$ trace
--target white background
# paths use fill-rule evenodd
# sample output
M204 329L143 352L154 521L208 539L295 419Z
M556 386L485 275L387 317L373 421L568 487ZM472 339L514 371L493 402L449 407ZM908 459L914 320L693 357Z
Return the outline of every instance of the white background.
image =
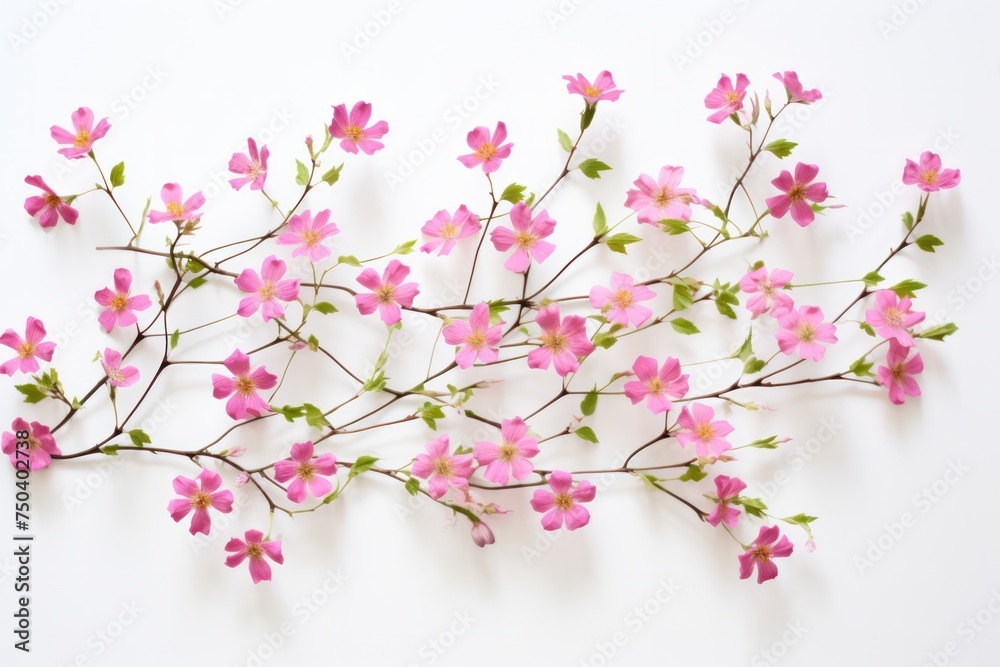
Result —
M118 265L130 268L143 291L168 272L159 260L91 250L127 239L111 204L92 195L79 201L80 223L45 233L23 212L24 175L40 173L60 192L80 191L96 179L86 160L67 166L47 132L82 104L111 119L112 131L96 147L105 167L127 161L123 202L132 217L169 180L211 194L195 249L268 230L275 218L259 194L220 189L229 155L269 127L272 158L267 190L287 207L295 196L294 168L305 134L321 135L332 104L369 100L391 129L376 157L348 156L340 184L313 193L307 206L333 209L338 252L370 256L412 237L435 211L464 204L484 213L484 178L457 163L468 129L506 120L515 149L496 179L540 190L557 174L563 158L554 128L574 129L581 101L566 94L562 74L610 69L625 93L616 104L602 103L586 150L615 167L597 182L574 176L545 203L557 226L558 253L532 277L548 276L585 243L596 201L617 221L631 180L667 164L686 166L685 183L717 202L745 157L737 127L709 125L702 101L721 73L747 72L756 91L784 98L772 72L793 68L826 99L786 121L775 134L801 143L791 160L767 159L749 181L758 201L772 193L768 181L798 158L817 164L841 208L802 231L788 219L768 222L772 235L762 246L747 242L691 269L696 278L734 280L758 257L789 267L799 282L855 278L873 268L900 236L899 213L915 209L916 191L896 189L905 159L935 147L947 166L962 167L962 187L932 198L926 228L947 242L934 256L910 248L883 272L891 282L912 276L930 284L916 302L934 320L955 320L962 330L946 344L922 343L924 396L897 408L877 388L819 385L747 395L775 409L752 413L717 405L742 442L774 433L793 439L777 451L746 450L724 472L741 475L781 515L815 513L816 552L806 554L801 531L788 530L797 550L767 586L737 579L737 544L670 499L626 478L601 483L590 526L579 532L545 536L523 493L496 497L516 512L492 521L498 544L480 551L437 505L410 509L403 489L385 478L360 478L335 506L274 525L287 557L271 583L252 587L246 570L222 566L227 538L267 523L266 510L247 488L236 489L242 507L202 544L166 514L172 476L197 472L186 460L139 454L58 465L33 477L32 655L11 649L12 558L0 555L0 663L23 665L256 665L291 665L308 659L379 665L537 664L806 665L992 665L1000 648L1000 592L990 470L1000 462L993 443L997 226L988 203L995 186L997 76L994 4L968 2L562 2L282 2L5 2L0 23L4 98L0 279L5 287L0 326L21 329L28 314L41 318L60 344L55 361L70 392L83 393L95 380L94 351L128 341L97 328L92 297ZM193 447L228 426L221 403L210 398L209 366L170 370L137 419L160 446ZM538 465L610 466L657 429L657 419L623 401L604 399L593 422L600 446L568 438L551 442ZM637 352L696 361L724 356L740 339L739 329L706 308L692 314L706 334L685 340L663 327L602 354L579 387L628 367ZM661 275L687 261L692 244L628 222L622 228L648 239L629 258L595 250L585 271L569 272L559 294L588 289L615 268ZM336 296L340 310L318 335L359 373L383 344L381 327ZM556 377L514 363L498 374L512 381L476 404L485 415L524 414L557 390ZM341 460L372 452L403 465L432 434L423 425L328 442ZM449 273L464 281L472 254L468 242L446 261L409 256L424 286L417 305L457 298L446 288ZM332 404L352 391L332 366L322 377L298 362L282 398ZM310 434L304 424L270 423L233 439L263 463ZM234 311L236 290L219 280L189 303L178 327ZM63 452L78 451L106 435L110 416L95 400L82 422L58 434ZM519 286L487 243L473 295L495 299ZM184 340L177 353L189 359L222 359L240 332L231 320L212 338ZM866 340L845 324L840 345L804 375L838 371L866 349ZM429 329L389 367L402 389L426 364ZM803 290L794 295L836 314L857 290L851 285ZM21 407L7 386L0 423L22 414L52 424L63 414L56 406ZM532 424L543 435L561 430L577 406L565 401ZM692 366L692 382L725 384L737 367ZM454 415L443 424L457 441L472 442L473 428ZM763 324L758 343L769 356L772 330ZM258 361L280 369L281 353L272 349ZM666 461L684 454L660 449L644 460ZM4 473L4 501L13 503L13 474ZM245 347L269 340L271 329L260 328ZM695 501L709 486L678 488ZM151 230L144 243L158 248L160 230ZM393 189L386 174L406 175ZM355 270L335 275L352 284Z

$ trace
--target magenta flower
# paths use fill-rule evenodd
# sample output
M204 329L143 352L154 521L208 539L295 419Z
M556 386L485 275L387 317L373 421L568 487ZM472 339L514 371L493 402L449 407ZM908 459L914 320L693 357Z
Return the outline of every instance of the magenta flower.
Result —
M793 546L786 536L781 535L778 526L761 526L757 539L753 543L744 553L739 555L740 569L740 579L746 579L750 577L756 565L758 576L757 580L758 584L775 578L778 573L777 567L773 561L774 558L790 556L793 550Z
M267 372L263 366L255 370L251 370L250 357L237 349L222 363L234 376L230 378L220 374L212 374L213 396L217 399L229 397L226 407L227 414L235 421L252 416L257 417L272 410L256 391L260 389L267 390L273 388L277 383L277 376Z
M419 292L417 282L402 283L410 273L410 268L394 259L388 265L380 278L374 269L367 268L357 277L357 281L372 292L371 294L355 294L355 301L359 312L364 315L370 314L378 310L383 323L390 326L401 320L401 307L411 308L414 298Z
M18 355L0 365L0 374L12 376L18 371L25 373L33 373L39 370L39 359L46 362L51 361L56 344L49 341L44 341L46 331L42 322L34 317L29 316L26 321L25 337L23 338L12 329L7 329L0 337L0 343L15 350Z
M486 441L477 441L474 448L474 457L480 466L486 466L485 477L496 484L507 485L511 475L521 482L533 472L533 466L529 460L540 452L536 438L528 434L528 425L519 417L512 419L504 419L501 423L501 441L500 445Z
M99 322L106 332L110 333L115 326L123 327L130 326L138 321L134 311L141 311L151 307L151 302L148 295L140 295L130 296L130 290L132 282L132 275L126 268L119 268L114 271L114 290L103 288L95 293L95 299L99 305L107 307L98 317Z
M472 454L452 455L448 435L444 434L426 444L426 453L421 453L417 455L412 466L412 474L416 477L428 480L428 491L432 498L437 499L442 497L451 486L457 489L468 489L468 479L473 471L473 458Z
M571 474L563 471L552 471L547 480L551 491L540 489L535 491L530 501L532 508L537 512L544 512L541 522L544 529L550 531L558 530L565 523L567 529L572 531L587 525L590 520L590 513L580 504L592 501L596 494L596 487L588 481L581 481L574 489Z
M606 70L599 73L593 83L579 73L574 77L566 74L562 78L567 81L567 89L570 94L579 94L586 100L587 105L593 105L602 100L617 101L623 91L617 88L610 72Z
M475 152L467 155L459 156L458 160L468 168L473 168L478 165L482 165L482 169L485 174L493 173L500 167L502 160L510 156L513 143L502 144L507 136L506 123L498 122L491 139L488 128L480 125L467 134L467 144Z
M299 214L291 217L288 224L289 230L284 232L275 240L278 245L298 245L292 252L293 257L304 255L312 262L318 262L331 255L331 249L322 242L327 238L340 232L336 224L328 222L331 214L329 208L318 212L314 218L310 210L306 210Z
M559 305L554 303L539 310L535 322L541 328L540 346L529 352L527 363L530 369L548 369L553 362L557 373L563 377L579 369L579 358L589 355L595 348L588 338L586 331L586 320L578 315L570 315L561 320Z
M173 489L181 497L170 501L168 509L174 521L179 522L193 510L194 512L189 530L192 535L199 533L209 535L211 527L210 507L224 514L231 513L234 499L232 492L228 490L218 491L223 482L219 474L204 468L194 480L180 475L173 479Z
M735 430L728 421L713 421L715 414L711 407L698 403L683 408L678 419L678 424L683 430L677 434L676 438L683 448L692 443L695 448L696 455L700 457L707 456L718 457L733 446L724 438Z
M50 135L58 143L69 147L59 149L58 153L70 159L77 159L85 157L90 152L95 141L105 136L110 127L107 118L102 119L94 126L94 113L88 107L79 107L71 116L74 133L54 125L50 127Z
M249 570L254 584L264 581L271 581L272 571L270 565L265 561L265 556L278 564L283 564L284 560L281 551L281 541L265 540L264 534L260 531L252 529L245 531L245 541L233 537L225 546L225 550L233 554L226 558L225 564L233 569L238 566L249 557Z
M785 194L771 196L765 200L772 216L779 219L791 210L791 217L801 227L807 226L814 221L815 215L810 202L820 203L826 200L828 196L826 182L812 183L819 171L819 166L801 163L796 164L794 179L788 170L782 170L778 177L772 180L772 184Z
M133 386L139 379L139 372L137 368L132 366L121 367L122 359L122 355L117 351L110 348L105 348L101 362L102 367L112 386L116 388Z
M596 286L591 289L589 295L589 300L592 307L600 309L609 322L620 324L627 327L630 322L638 328L652 316L652 310L644 306L639 306L638 302L649 300L656 296L654 292L645 285L634 285L633 278L629 275L617 272L613 272L611 276L611 288Z
M481 548L495 543L495 537L492 531L484 521L480 520L474 522L472 526L471 533L472 538L475 544Z
M473 307L468 322L461 320L453 320L451 324L443 329L443 334L446 344L462 346L456 353L455 360L460 368L466 369L473 365L477 359L483 363L491 363L498 358L498 346L502 337L502 321L495 325L490 326L489 307L487 303L482 302Z
M817 101L822 98L822 93L817 89L803 90L803 85L799 80L795 71L787 71L783 73L775 73L773 76L782 83L786 90L789 103L812 103Z
M283 483L293 479L287 490L288 499L296 503L302 503L310 492L318 500L331 492L333 485L326 477L335 475L337 471L336 458L332 453L326 453L314 458L314 444L310 441L293 444L290 454L292 460L279 460L274 465L274 473L276 481Z
M555 249L555 244L542 240L553 233L556 222L548 215L546 210L542 210L533 219L531 210L523 201L512 207L509 215L514 230L502 226L493 229L490 234L493 245L501 253L515 246L514 251L504 263L504 267L515 273L523 272L529 268L532 260L540 263L547 259Z
M921 392L918 384L913 376L922 372L924 367L921 355L913 348L903 346L894 339L890 339L885 364L877 369L877 381L887 388L890 401L896 405L904 404L906 396L920 396ZM912 348L914 353L911 359L906 360Z
M30 423L19 417L13 420L11 427L14 432L3 432L1 452L8 455L13 466L17 469L23 469L24 455L18 456L17 441L27 440L28 468L31 472L48 467L52 461L52 456L62 455L49 428L36 421ZM20 437L26 433L28 437Z
M718 475L714 481L717 491L717 503L710 514L706 517L706 521L713 526L718 526L720 522L730 529L736 528L739 520L740 510L735 507L730 506L730 501L738 498L741 491L748 487L740 478Z
M329 129L330 133L334 138L341 139L340 145L343 150L356 155L359 149L367 155L371 155L383 148L384 144L377 140L386 134L389 128L386 121L379 121L372 125L367 127L371 117L372 105L363 101L359 101L353 107L348 116L345 103L333 107L334 111L333 119Z
M762 267L747 272L740 280L740 289L745 293L754 295L747 300L746 307L752 314L752 320L765 313L778 318L788 313L795 306L792 298L781 289L793 279L793 273L783 269L773 269L769 275L766 267Z
M427 254L438 249L438 255L448 255L456 244L457 240L477 233L481 228L478 216L470 212L465 205L461 205L456 211L454 216L444 209L437 212L432 219L428 220L422 228L423 234L431 239L419 249Z
M182 203L183 193L180 185L176 183L166 183L161 190L161 198L165 206L166 211L150 211L147 216L150 223L154 224L169 220L180 221L200 219L202 213L199 209L205 204L206 200L200 191L191 196Z
M625 395L636 405L648 396L647 408L656 415L672 409L671 397L677 399L682 398L689 390L688 380L689 375L681 373L681 367L677 358L667 357L662 367L658 367L657 361L653 358L640 355L633 364L632 369L637 379L627 382L623 387Z
M79 212L53 191L44 181L41 176L26 176L24 180L27 184L40 188L45 194L28 197L23 204L27 213L32 216L38 215L40 227L49 228L56 225L60 217L70 225L74 225L79 216Z
M708 117L709 122L720 124L728 117L743 108L743 102L749 82L745 74L739 73L737 77L737 84L734 89L730 76L723 74L720 78L716 88L711 91L705 98L705 104L708 109L719 109Z
M266 258L263 262L260 274L251 269L244 269L235 280L236 286L241 290L251 294L240 301L237 313L243 317L249 317L261 309L264 322L284 317L284 308L278 301L292 302L298 298L299 290L299 278L280 280L286 274L286 263L272 255Z
M265 144L259 150L254 138L247 138L249 155L242 153L233 153L228 166L229 171L240 176L229 180L231 186L237 191L250 182L251 190L261 190L266 180L267 172L267 163L269 152Z
M778 319L781 329L775 334L780 350L788 356L797 351L802 358L817 361L823 358L826 349L819 343L833 344L839 341L835 335L836 329L835 324L823 322L823 312L818 306L801 306L798 310L792 310Z
M907 158L902 179L904 184L915 185L924 192L933 192L943 189L949 189L959 185L961 178L960 169L942 169L940 156L930 151L926 151L921 154L918 164Z
M625 206L638 212L638 222L645 224L658 225L662 220L673 219L688 221L691 216L691 202L699 203L695 189L679 187L684 171L683 167L668 166L661 167L656 182L650 175L642 174L633 182L637 189L628 190Z
M873 327L878 334L887 339L894 339L904 347L911 347L915 345L915 341L907 329L925 320L926 313L911 310L912 303L909 297L899 298L892 290L879 290L875 296L875 309L866 309L866 323Z

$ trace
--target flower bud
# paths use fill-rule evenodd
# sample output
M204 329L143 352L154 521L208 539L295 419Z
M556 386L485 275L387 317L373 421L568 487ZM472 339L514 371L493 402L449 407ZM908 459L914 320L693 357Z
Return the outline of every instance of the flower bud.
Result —
M471 532L472 538L476 545L482 548L495 542L495 538L493 533L486 523L482 521L478 521L473 524Z

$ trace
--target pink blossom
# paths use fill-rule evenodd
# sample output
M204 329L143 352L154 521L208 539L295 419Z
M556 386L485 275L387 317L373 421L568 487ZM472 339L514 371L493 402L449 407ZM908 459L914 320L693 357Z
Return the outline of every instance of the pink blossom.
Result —
M902 179L904 184L915 185L924 192L933 192L943 189L949 189L958 185L961 180L960 169L942 169L940 156L930 151L926 151L921 154L918 164L907 158Z
M778 319L781 328L776 334L777 341L781 351L787 355L791 355L797 351L802 358L817 361L823 358L826 349L819 343L833 344L839 341L835 335L836 329L835 324L823 322L823 312L818 306L801 306L798 310L792 310Z
M465 205L461 205L456 211L454 216L444 209L437 212L432 219L428 220L422 228L423 234L431 239L419 249L427 254L438 249L438 255L448 255L456 244L457 240L477 233L481 228L478 216L470 212Z
M318 212L314 218L310 210L306 210L299 214L291 217L288 224L289 230L284 232L275 240L278 245L298 245L292 252L293 257L304 255L312 262L318 262L331 255L331 249L322 242L327 238L340 232L336 224L328 222L331 214L329 208Z
M28 197L24 203L24 208L29 215L34 216L38 215L40 227L49 228L55 226L60 218L71 225L75 225L80 213L66 202L68 201L56 194L44 181L40 175L25 176L25 183L41 189L45 194Z
M135 312L144 310L152 306L148 295L129 295L132 282L132 275L126 268L119 268L114 271L114 290L105 287L95 293L95 299L99 305L106 307L97 318L99 322L106 332L110 333L115 326L126 327L136 323L137 319Z
M738 478L721 475L717 475L714 481L717 491L718 502L706 519L712 526L718 526L720 522L730 529L736 528L739 520L740 510L735 507L730 506L730 501L739 497L740 492L748 486Z
M539 310L535 322L541 328L540 346L528 353L528 368L547 369L553 363L558 374L563 377L579 369L579 358L589 355L595 348L588 338L586 331L586 320L578 315L569 315L561 319L559 305L554 303Z
M101 362L102 367L112 386L116 388L133 386L139 379L139 372L137 368L132 366L121 367L122 359L122 355L117 351L110 348L105 348Z
M506 123L498 122L491 139L488 128L480 125L467 134L467 143L474 153L457 157L465 167L471 168L482 164L482 169L485 174L493 173L500 167L502 160L510 156L513 143L503 143L507 136Z
M749 82L745 74L739 73L737 77L737 83L735 89L729 76L724 74L720 78L716 88L711 91L705 98L705 104L708 109L719 109L708 117L709 122L720 124L728 117L743 108L743 102Z
M29 316L26 321L25 337L23 339L14 329L7 329L0 337L0 343L15 350L18 355L0 365L0 374L12 376L18 371L25 373L33 373L39 370L39 360L47 362L51 361L56 344L49 341L44 341L46 331L41 320Z
M244 471L240 473L237 477L234 482L236 486L242 486L249 483L250 479L248 473Z
M826 182L812 183L819 171L818 166L799 162L796 166L794 178L788 170L782 170L778 177L772 180L772 184L785 194L768 197L765 201L772 216L779 219L791 210L791 217L801 227L807 226L814 221L815 215L810 202L820 203L826 200L828 196Z
M237 458L241 456L246 453L246 448L241 446L234 446L228 450L227 454L229 458Z
M261 147L259 151L256 141L252 138L248 138L248 148L249 154L239 153L233 153L228 166L229 171L240 176L229 180L230 185L237 191L249 182L251 190L261 190L265 184L267 173L267 163L269 152L266 145Z
M452 455L448 435L444 434L426 444L426 453L421 453L417 455L412 466L412 474L416 477L428 480L428 491L432 498L437 499L442 497L451 486L457 489L468 489L468 479L473 471L473 458L472 454Z
M793 299L781 289L793 279L793 273L789 271L780 269L773 269L769 275L766 268L762 266L756 269L748 271L740 280L740 289L745 293L754 295L747 300L746 307L752 314L752 320L765 313L778 318L788 313L794 306Z
M905 347L912 347L916 343L907 329L925 320L925 313L911 310L912 303L909 297L899 298L892 290L879 290L875 296L875 309L866 309L866 323L873 327L878 334L887 339L894 339Z
M918 384L913 376L922 372L924 367L921 355L913 348L902 345L895 339L890 339L885 364L877 368L877 381L888 389L889 399L895 405L904 404L906 396L920 396L921 392ZM915 353L907 360L911 349Z
M80 106L71 116L74 133L54 125L50 129L50 135L58 143L69 147L59 149L58 153L70 159L79 159L85 157L90 152L95 141L105 136L110 127L107 117L102 119L94 126L94 115L90 108Z
M515 250L504 263L504 267L513 272L523 272L529 268L532 260L540 263L547 259L555 249L555 244L542 240L553 233L556 222L548 215L546 210L542 210L533 219L531 210L523 201L511 208L510 217L513 229L501 226L493 229L490 234L492 243L498 251L503 252L516 246Z
M266 540L264 534L260 531L251 529L244 532L245 541L232 537L225 547L226 551L232 554L226 558L225 564L233 569L238 566L249 557L249 568L252 580L254 584L264 581L271 581L272 571L270 565L265 561L265 556L278 564L283 564L284 560L281 550L281 541Z
M758 536L751 546L742 554L738 557L740 564L740 579L746 579L750 577L756 565L759 584L775 578L779 572L773 560L774 558L790 556L793 550L793 546L786 536L781 535L778 526L761 526Z
M277 376L267 372L263 366L255 370L251 368L250 357L237 349L222 363L234 376L230 378L220 374L212 374L213 396L217 399L230 397L225 408L227 413L234 421L252 416L257 417L272 410L256 391L272 389L277 383Z
M589 300L592 307L600 309L609 322L616 323L626 326L631 322L635 327L639 327L647 321L652 315L652 310L644 306L639 306L638 302L649 300L656 296L654 292L645 285L635 285L633 279L630 275L617 272L613 272L611 276L611 288L596 286L591 289L589 295Z
M147 216L151 224L159 223L168 220L179 221L200 219L202 213L199 209L205 204L206 200L200 191L191 196L182 203L183 195L181 187L178 183L166 183L161 190L161 198L165 206L166 211L150 211Z
M697 457L707 456L718 457L733 446L724 438L735 430L728 421L713 421L715 414L711 407L698 403L694 403L690 406L684 406L678 419L678 423L683 430L677 434L677 441L684 447L693 443Z
M383 323L390 326L401 320L401 307L411 308L415 296L419 293L418 284L414 282L403 283L411 269L394 259L388 265L380 278L374 269L368 267L357 277L357 281L373 293L355 295L356 306L361 314L368 315L378 310Z
M574 489L572 474L561 471L552 471L547 480L551 491L540 489L535 491L530 501L532 507L536 512L545 513L540 521L544 529L550 531L558 530L565 523L567 529L572 531L587 525L590 520L590 513L580 504L592 501L596 494L596 487L588 481L581 481Z
M795 71L787 71L783 74L779 72L772 75L782 83L786 90L789 103L812 103L817 101L822 98L822 93L817 89L803 90L803 85L799 80Z
M648 174L641 174L634 184L637 189L630 189L627 194L626 207L638 212L638 223L657 225L663 220L673 219L686 221L690 220L692 212L689 204L700 202L695 189L679 187L685 168L666 165L660 169L656 182Z
M48 467L52 461L52 456L62 455L49 428L36 421L29 422L19 417L13 420L11 427L13 432L3 432L2 437L2 452L8 455L13 466L17 469L23 469L25 459L23 453L18 457L17 442L27 440L27 460L28 470L33 472ZM19 437L26 433L28 437Z
M507 485L511 476L520 481L526 479L533 471L533 466L529 460L539 453L537 438L528 435L528 426L519 416L512 419L504 419L501 423L501 441L500 445L486 441L477 441L474 450L474 457L480 466L486 466L485 477L496 484Z
M286 273L286 263L272 255L263 260L260 274L251 269L244 269L235 280L236 285L240 290L251 294L240 301L237 313L243 317L249 317L261 309L264 322L284 317L284 308L278 301L292 302L298 298L299 290L299 278L280 280Z
M302 503L310 492L317 499L325 497L333 489L333 485L326 477L335 475L337 471L336 458L332 453L326 453L314 458L314 444L310 441L293 444L290 454L292 460L279 460L274 465L274 474L277 481L283 483L293 479L287 490L288 499L296 503Z
M579 73L574 77L566 74L562 78L567 81L567 89L570 94L579 94L585 99L588 105L593 105L602 100L617 101L623 91L617 88L610 72L606 70L599 73L592 84L588 78Z
M481 520L473 522L471 533L472 538L475 544L481 548L495 543L495 537L492 531L484 521Z
M194 480L180 475L173 479L173 488L180 497L169 502L168 509L174 521L179 522L193 510L194 512L189 530L192 535L199 533L209 534L211 527L210 507L224 514L231 513L234 499L232 492L226 490L218 491L222 484L222 479L217 473L204 468Z
M372 105L363 101L359 101L353 107L349 116L344 103L333 107L334 111L333 119L329 129L330 133L334 138L341 139L340 145L343 150L356 155L359 149L367 155L371 155L383 148L384 144L379 141L388 131L389 127L386 121L379 121L367 127L371 117Z
M491 363L497 360L498 354L498 346L502 337L502 321L495 325L490 325L489 307L487 303L482 302L473 307L468 321L454 320L442 331L446 344L462 346L457 352L455 358L460 368L465 369L473 365L477 359L483 363Z
M633 364L632 369L637 379L627 382L623 387L625 395L636 405L648 396L647 408L656 415L672 409L671 397L677 399L682 398L689 390L688 381L689 375L681 373L681 367L677 358L667 357L662 367L658 367L657 361L653 358L640 355Z

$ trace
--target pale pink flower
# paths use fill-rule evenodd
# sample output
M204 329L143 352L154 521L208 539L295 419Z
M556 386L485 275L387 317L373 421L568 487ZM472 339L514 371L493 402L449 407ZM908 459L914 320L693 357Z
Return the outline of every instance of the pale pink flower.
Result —
M762 267L749 271L740 280L740 289L745 293L754 295L747 300L746 307L752 314L752 320L761 315L767 313L776 318L780 317L788 313L794 306L793 300L782 288L792 280L794 273L781 269L773 269L769 275L766 268Z
M552 471L547 480L551 491L540 489L535 491L530 501L532 507L536 512L545 513L540 521L544 529L550 531L558 530L565 523L567 529L572 531L587 525L590 520L590 514L582 504L594 500L597 488L588 481L581 481L574 489L572 474L561 471Z
M426 453L421 453L417 455L412 466L412 474L416 477L428 480L428 491L431 497L435 499L441 498L451 486L460 490L468 488L468 479L473 471L473 458L472 454L452 455L448 435L444 434L426 444Z
M252 370L249 356L237 349L222 363L234 376L230 378L220 374L212 374L213 396L217 399L229 397L226 407L227 414L236 421L250 416L257 417L272 410L256 391L272 389L277 383L277 376L270 373L263 367Z
M718 457L733 446L724 438L735 430L728 421L713 421L715 414L711 407L698 403L683 407L677 423L683 430L675 436L682 447L693 443L697 457L707 456Z
M293 444L290 454L292 460L279 460L274 465L275 480L282 483L293 480L287 489L287 498L293 502L302 503L310 492L317 499L325 497L333 489L333 485L326 477L335 475L337 471L336 458L332 453L324 453L314 458L314 444L310 441Z
M95 299L98 304L105 307L98 317L99 322L106 332L110 333L115 326L126 327L136 323L138 319L134 312L145 310L152 305L148 295L129 295L132 282L132 275L126 268L119 268L114 271L114 290L105 287L95 293Z
M62 455L48 426L35 421L29 422L19 417L13 420L11 427L14 432L3 432L2 437L2 447L0 451L9 456L12 465L17 469L23 469L25 459L24 454L18 455L17 442L26 440L28 444L27 449L27 457L28 470L33 472L48 467L52 461L52 456ZM27 437L19 437L19 434L27 433Z
M50 341L44 341L46 331L41 320L29 316L26 321L26 326L24 339L14 329L7 329L0 337L0 343L15 350L18 355L0 365L0 374L12 376L18 371L25 373L33 373L39 370L38 360L47 362L51 361L56 344Z
M579 369L579 358L589 355L595 348L588 338L586 331L586 319L578 315L569 315L561 319L559 305L554 303L539 310L534 322L541 328L540 346L529 352L527 363L530 369L548 369L553 362L556 372L563 377Z
M252 138L248 138L248 148L249 154L239 153L233 153L228 166L229 171L240 176L229 180L230 185L237 191L249 182L251 190L261 190L265 184L267 173L267 163L269 152L266 146L261 146L259 152L256 141Z
M511 476L520 481L526 479L533 471L533 466L529 460L539 453L537 438L528 435L528 425L519 417L512 419L504 419L501 423L501 444L484 441L477 441L474 450L474 457L480 466L486 466L485 477L496 484L507 485Z
M265 556L278 564L283 564L284 560L281 550L281 541L265 540L264 534L257 530L247 530L244 535L245 541L232 537L225 547L226 551L232 554L226 558L225 564L233 569L238 566L249 557L249 571L254 584L264 581L271 581L272 571L270 565L265 561Z
M105 136L110 127L107 117L102 119L94 126L94 115L90 108L80 106L71 116L74 131L72 132L54 125L50 129L50 135L58 143L69 147L59 149L58 153L70 159L79 159L85 157L90 152L95 141Z
M637 379L627 382L623 387L625 395L636 405L648 396L647 408L655 414L666 412L672 408L671 398L680 399L688 392L689 387L688 383L689 375L681 373L681 367L677 358L667 357L662 367L658 367L657 361L653 358L640 355L633 364L632 369Z
M423 252L428 253L438 250L438 255L448 255L456 244L457 240L477 233L481 228L478 216L470 212L465 205L461 205L452 216L447 210L442 209L423 225L422 230L423 234L431 239L420 248Z
M200 191L192 195L182 202L183 194L180 184L174 183L166 183L161 190L161 198L165 206L166 211L150 211L147 216L150 223L154 224L169 220L180 221L200 219L202 213L199 209L205 204L206 200Z
M27 184L40 188L45 194L28 197L23 204L27 213L32 216L38 215L40 227L49 228L55 226L60 218L70 225L74 225L79 217L79 212L67 203L65 199L56 194L44 181L41 176L26 176L24 180Z
M241 456L246 453L246 448L241 446L234 446L228 450L227 456L230 458L237 458Z
M250 480L248 473L244 471L240 473L237 477L234 482L236 486L242 486L248 484Z
M926 313L911 310L912 303L909 297L900 298L891 290L879 290L875 295L875 309L866 309L866 323L873 327L877 334L887 339L894 339L905 347L911 347L915 345L915 341L907 329L925 320Z
M529 268L532 260L540 263L547 259L555 249L555 244L542 240L552 234L557 222L548 215L546 210L542 210L533 219L531 210L523 201L511 208L510 217L513 229L501 226L493 229L490 234L493 245L501 253L515 246L514 251L504 263L504 267L513 272L523 272Z
M459 156L458 160L469 169L482 164L482 169L485 174L493 173L500 167L502 160L510 156L513 143L503 143L507 136L506 123L498 122L491 138L488 128L480 125L467 134L467 144L475 152L471 154Z
M473 522L471 533L472 538L475 544L481 548L495 543L495 537L492 531L484 521L481 520Z
M591 289L589 295L589 300L592 307L600 309L609 322L616 323L626 326L631 322L635 327L639 327L647 321L652 315L652 310L637 303L655 298L655 293L645 285L635 285L632 276L623 273L613 272L610 281L611 288L596 286Z
M641 174L634 184L637 189L630 189L627 194L626 207L638 212L638 223L657 225L663 220L672 219L687 221L691 218L691 202L699 203L695 189L679 187L685 168L666 165L660 169L657 180L646 174Z
M742 554L737 557L740 563L740 579L748 579L751 575L756 565L758 577L756 581L760 584L775 578L779 571L772 559L791 555L793 546L786 536L781 535L778 526L761 526L758 536L751 546Z
M918 384L913 376L923 372L924 365L920 354L913 348L903 346L894 339L889 339L889 348L884 365L878 367L876 376L879 383L887 388L890 401L896 405L904 404L906 396L920 396L921 392ZM911 349L915 353L907 360Z
M803 90L803 85L799 80L795 71L787 71L783 74L779 72L772 75L782 83L786 90L789 103L812 103L822 99L822 93L817 89Z
M960 169L942 169L940 156L930 151L926 151L921 154L918 164L907 158L902 179L904 184L917 185L919 189L925 192L933 192L943 189L949 189L958 185L961 180Z
M579 72L576 76L565 75L561 78L567 81L567 89L569 93L581 95L586 101L588 105L593 105L602 100L617 101L623 91L617 88L610 72L606 70L599 73L593 83Z
M797 351L802 358L817 361L823 358L826 349L820 343L835 344L838 340L835 334L836 328L833 323L823 323L823 312L819 307L806 305L791 311L777 319L781 328L776 334L777 341L781 351L787 355L791 355Z
M101 362L102 367L112 386L116 388L133 386L139 379L139 372L137 368L132 366L121 367L122 359L122 355L117 351L110 348L105 348Z
M237 313L243 317L249 317L261 309L264 322L284 317L284 307L278 301L292 302L298 298L299 290L299 278L281 280L286 272L286 263L272 255L263 260L260 274L251 269L244 269L235 280L236 285L240 290L251 294L240 301Z
M278 245L298 245L292 252L293 257L304 255L312 262L318 262L331 255L331 249L322 242L327 238L340 232L336 224L328 222L331 214L329 208L318 212L314 218L310 210L306 210L299 214L291 217L288 224L289 230L284 232L275 240Z
M357 282L371 291L371 294L355 294L356 307L362 315L368 315L378 310L383 323L390 326L401 320L401 307L411 308L415 296L419 294L418 283L414 282L402 283L410 273L410 268L404 265L394 258L384 270L381 279L373 268L365 268L357 278Z
M343 150L356 155L359 149L367 155L371 155L383 148L384 144L379 141L388 131L389 127L386 121L379 121L368 127L372 111L372 105L363 101L359 101L353 107L348 116L345 103L333 107L334 111L333 119L329 129L330 133L334 138L341 139L340 145Z
M454 358L461 369L469 368L478 360L482 363L493 363L498 357L498 346L502 337L503 322L490 326L489 304L482 302L473 307L468 321L453 320L451 324L443 329L443 336L447 344L461 346Z
M740 492L748 487L740 478L718 475L714 481L717 491L718 502L705 520L713 526L718 526L720 522L730 529L737 527L741 511L730 505L730 501L739 497Z
M716 87L705 97L705 104L708 109L716 109L719 110L709 116L708 120L719 125L730 116L743 108L743 102L749 82L745 74L739 73L737 77L737 83L734 89L732 81L728 75L722 74Z
M807 226L814 221L815 215L810 202L820 203L826 200L829 195L825 181L813 183L819 171L818 166L799 162L796 166L794 178L789 171L783 170L771 183L784 193L767 198L765 202L772 216L779 219L791 210L791 218L801 227Z
M189 530L192 535L199 533L209 535L211 527L210 507L224 514L231 513L234 499L232 492L226 490L218 491L222 484L222 478L215 472L204 468L194 480L180 475L173 479L173 489L181 497L170 501L168 509L174 521L179 522L190 513L194 512Z

